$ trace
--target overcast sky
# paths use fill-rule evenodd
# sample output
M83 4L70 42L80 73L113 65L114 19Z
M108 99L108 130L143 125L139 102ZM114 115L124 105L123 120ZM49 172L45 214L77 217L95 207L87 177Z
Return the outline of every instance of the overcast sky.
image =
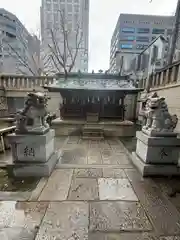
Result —
M90 0L90 36L89 43L90 41L89 56L89 70L108 69L109 65L110 40L119 15L121 13L132 13L147 14L172 15L176 8L177 0L152 0L152 3L149 3L150 0ZM40 27L39 11L41 2L41 0L0 0L0 7L5 9L15 14L22 22L27 28L31 32L36 32Z

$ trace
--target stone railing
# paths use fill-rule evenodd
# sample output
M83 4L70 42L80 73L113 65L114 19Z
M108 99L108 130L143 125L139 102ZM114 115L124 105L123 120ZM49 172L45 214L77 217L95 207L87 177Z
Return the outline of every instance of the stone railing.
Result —
M180 61L178 61L171 65L158 71L150 76L149 83L149 87L151 88L155 88L162 87L178 83L179 85L180 83Z
M138 86L139 88L150 89L161 88L170 86L180 84L180 61L174 63L173 64L162 69L157 70L157 71L149 76L149 78L144 78L138 79Z
M42 77L24 76L16 76L4 75L0 75L0 88L5 88L5 90L24 90L40 88L42 86L46 84L51 84L56 79L52 77Z

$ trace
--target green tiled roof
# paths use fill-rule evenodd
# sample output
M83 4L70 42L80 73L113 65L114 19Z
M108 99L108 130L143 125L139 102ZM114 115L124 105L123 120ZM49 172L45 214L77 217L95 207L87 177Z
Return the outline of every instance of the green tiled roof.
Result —
M65 80L60 79L55 81L54 83L44 87L56 89L75 89L94 90L134 90L138 89L133 86L131 81L125 80L107 79L97 79L87 78L81 79L73 78L69 78Z

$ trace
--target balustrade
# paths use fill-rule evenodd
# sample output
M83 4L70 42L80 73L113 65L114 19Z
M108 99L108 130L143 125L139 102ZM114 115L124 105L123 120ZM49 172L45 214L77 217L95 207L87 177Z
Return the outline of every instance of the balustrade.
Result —
M151 80L150 88L154 88L171 84L177 83L179 81L180 77L180 62L176 63L173 64L175 65L172 65L154 73L151 76L152 82Z
M0 87L9 90L27 90L39 88L44 85L47 84L52 84L55 79L56 81L56 78L52 77L35 77L29 76L31 77L25 76L15 76L1 75L0 78Z

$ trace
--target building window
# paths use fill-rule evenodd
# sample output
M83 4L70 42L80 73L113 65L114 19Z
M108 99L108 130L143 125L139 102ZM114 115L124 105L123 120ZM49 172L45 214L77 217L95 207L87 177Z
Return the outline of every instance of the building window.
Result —
M136 44L136 49L138 49L142 50L148 47L148 45L142 44L138 44L137 46Z
M79 5L74 5L74 12L78 13L79 11Z
M122 27L122 32L127 33L134 33L135 32L135 28L127 27L123 28Z
M51 11L51 4L49 3L47 3L46 6L47 11Z
M55 13L54 16L54 22L57 22L58 20L58 13Z
M137 42L149 42L149 37L141 36L137 36L136 39Z
M138 28L137 31L137 33L149 33L150 31L150 29L148 28Z
M132 49L133 47L133 45L131 44L121 44L121 49Z
M6 27L10 28L14 30L16 30L16 26L13 26L9 24L6 24Z
M58 11L59 6L58 3L54 2L53 9L54 7L54 11Z
M16 38L16 36L10 33L6 32L6 36L10 38Z
M60 10L65 10L65 4L60 4Z
M134 41L135 40L135 36L122 36L120 40L121 41Z
M132 21L124 21L124 23L127 23L132 24L133 23L134 24L136 22Z
M164 34L165 30L166 29L159 29L155 28L152 30L152 34Z
M146 21L139 21L139 24L150 24L150 22Z
M72 5L70 4L68 4L67 7L68 12L72 12Z

